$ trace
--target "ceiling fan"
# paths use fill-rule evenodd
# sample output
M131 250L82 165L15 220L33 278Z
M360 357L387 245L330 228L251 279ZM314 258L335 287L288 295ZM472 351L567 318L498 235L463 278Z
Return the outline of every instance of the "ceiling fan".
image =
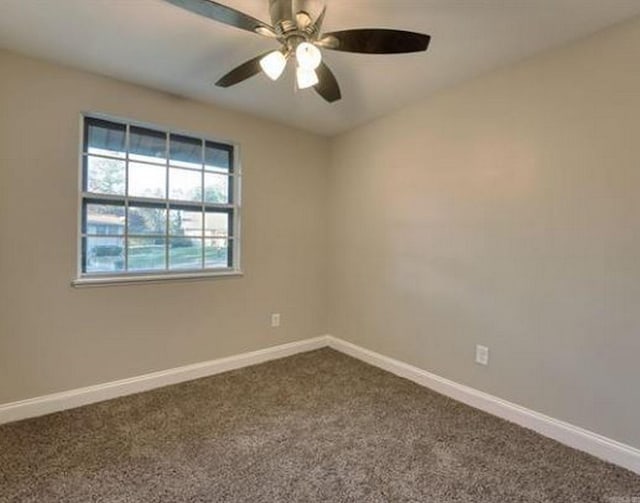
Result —
M431 36L414 32L386 29L354 29L324 33L320 32L326 11L326 5L316 18L312 19L308 5L311 0L269 0L271 25L212 0L164 0L174 5L211 19L273 39L280 43L280 49L261 54L230 71L215 83L220 87L230 87L258 74L261 70L274 81L280 78L290 58L296 61L296 80L298 89L314 88L317 93L329 103L341 100L341 91L334 74L322 60L321 49L368 54L396 54L426 51Z

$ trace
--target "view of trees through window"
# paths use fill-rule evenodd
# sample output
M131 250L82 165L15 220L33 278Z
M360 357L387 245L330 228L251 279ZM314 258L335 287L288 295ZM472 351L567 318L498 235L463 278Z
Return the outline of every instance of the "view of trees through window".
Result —
M108 274L173 272L233 268L234 221L238 207L234 198L234 182L237 176L233 168L233 146L199 138L166 132L113 121L86 117L83 159L82 274Z

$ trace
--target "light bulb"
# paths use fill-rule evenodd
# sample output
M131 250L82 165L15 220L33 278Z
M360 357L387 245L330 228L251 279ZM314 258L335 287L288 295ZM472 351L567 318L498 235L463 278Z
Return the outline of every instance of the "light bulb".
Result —
M271 79L275 81L281 76L285 68L287 61L286 57L279 51L273 51L261 59L259 64L265 74Z
M299 67L300 67L306 70L316 70L322 61L322 55L319 49L313 44L306 42L301 42L296 49L296 57Z
M297 80L297 84L299 89L305 89L316 85L319 81L318 77L314 69L306 69L299 66L296 71Z

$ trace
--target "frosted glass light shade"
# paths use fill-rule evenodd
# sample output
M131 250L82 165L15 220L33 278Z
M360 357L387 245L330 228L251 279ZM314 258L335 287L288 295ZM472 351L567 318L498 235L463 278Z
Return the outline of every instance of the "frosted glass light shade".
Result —
M316 85L319 81L318 77L315 70L310 70L298 67L296 71L297 83L299 89L305 89Z
M275 81L281 76L285 68L287 61L284 55L279 51L273 51L261 59L259 64L264 73L271 79Z
M320 50L313 44L306 42L301 42L296 49L296 57L298 66L306 70L316 70L322 61L322 55Z

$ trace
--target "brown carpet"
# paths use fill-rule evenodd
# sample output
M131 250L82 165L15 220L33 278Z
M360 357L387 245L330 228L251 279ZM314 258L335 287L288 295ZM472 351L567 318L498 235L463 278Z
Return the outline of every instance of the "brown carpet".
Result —
M497 502L628 503L640 497L640 477L504 421L478 411L331 350L324 349L232 372L0 427L0 502L311 502Z

